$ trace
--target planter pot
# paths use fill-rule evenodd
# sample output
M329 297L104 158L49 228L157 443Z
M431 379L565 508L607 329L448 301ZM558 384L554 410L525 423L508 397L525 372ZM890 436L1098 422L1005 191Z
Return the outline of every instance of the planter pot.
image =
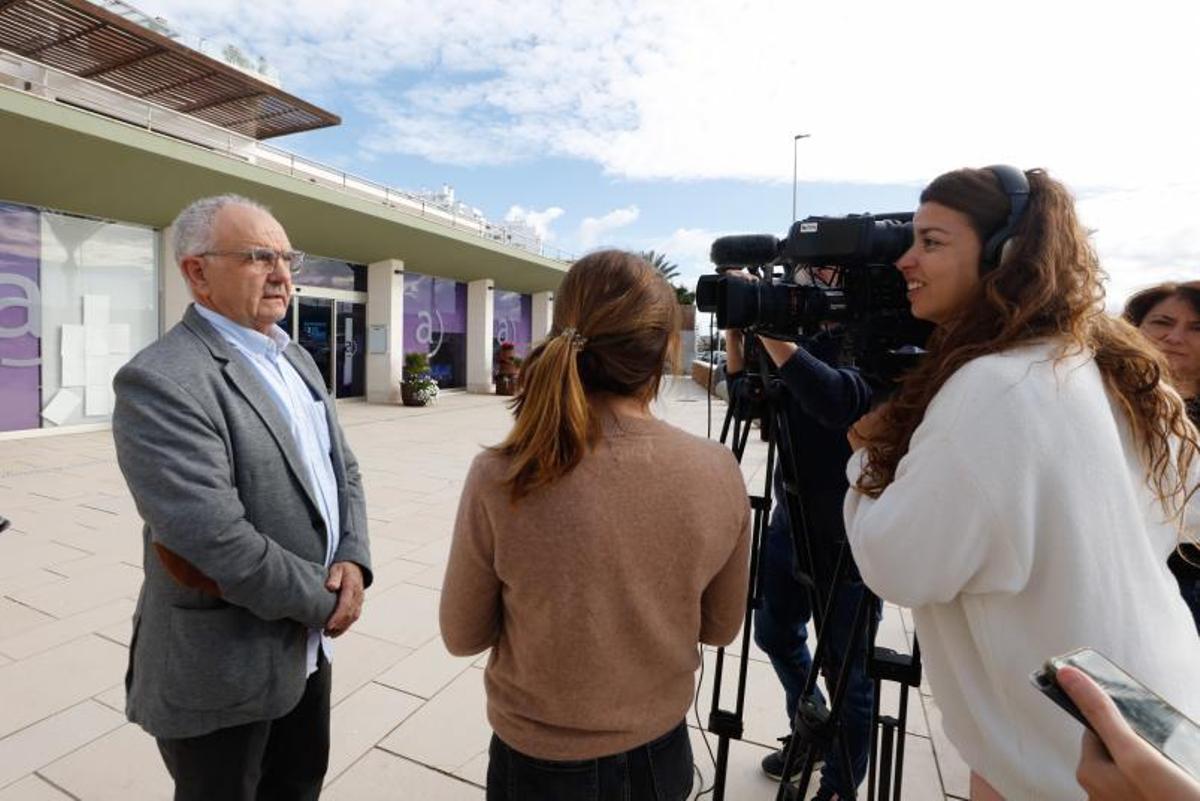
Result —
M401 385L401 397L403 405L413 407L423 407L429 405L433 400L419 393L415 388L403 383Z
M518 382L518 376L515 374L498 373L495 378L496 395L511 396L515 394Z

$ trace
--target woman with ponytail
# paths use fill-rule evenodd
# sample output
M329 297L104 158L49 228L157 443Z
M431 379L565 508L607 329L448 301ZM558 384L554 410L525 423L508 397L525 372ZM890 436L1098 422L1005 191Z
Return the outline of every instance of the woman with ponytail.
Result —
M1200 699L1194 691L1200 644L1166 563L1182 532L1200 447L1180 397L1168 384L1167 362L1129 324L1104 315L1102 272L1066 188L1042 171L989 168L947 172L924 189L914 221L914 243L896 264L906 278L913 315L938 324L922 363L904 378L890 402L866 417L851 431L850 491L845 507L848 538L865 582L883 598L912 608L931 687L941 710L945 731L972 769L972 798L1017 801L1083 799L1074 775L1080 752L1080 726L1035 691L1028 678L1048 658L1085 645L1099 650L1191 717L1200 717Z
M739 468L728 450L657 420L649 410L665 369L678 347L679 310L674 291L644 260L622 251L601 251L575 262L556 293L552 331L525 361L514 409L515 423L506 440L475 458L463 489L441 599L441 631L448 650L462 656L492 649L485 673L489 720L494 730L487 780L489 801L599 799L682 801L691 793L693 769L685 716L692 698L699 643L727 645L741 628L747 594L749 507Z

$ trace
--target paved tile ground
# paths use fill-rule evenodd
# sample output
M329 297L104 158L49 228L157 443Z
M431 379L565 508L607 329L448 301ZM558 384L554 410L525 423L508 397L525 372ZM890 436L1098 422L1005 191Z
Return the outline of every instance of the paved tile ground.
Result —
M116 465L109 432L0 442L0 512L14 521L12 530L0 536L0 801L170 799L170 784L151 737L125 721L123 685L131 615L141 576L140 522ZM483 799L489 730L484 717L483 659L454 658L443 649L437 634L437 604L454 512L467 464L481 445L499 441L510 423L502 398L449 394L424 411L345 402L339 412L364 472L377 579L358 625L336 643L333 695L333 745L325 798L334 801L401 799L448 801ZM781 691L763 654L752 648L748 671L745 739L731 746L726 798L771 799L777 787L759 774L758 763L784 728ZM903 797L910 801L967 797L967 769L940 732L939 713L925 690L910 710ZM668 384L658 413L677 425L704 435L708 411L701 391L688 381ZM905 649L912 623L900 609L888 608L880 636L882 643ZM707 788L714 772L699 729L691 718L696 763ZM765 447L754 442L744 465L748 481L759 488ZM708 653L699 719L706 720L715 653ZM714 431L719 430L724 405L714 403ZM896 692L885 696L884 710L896 708Z

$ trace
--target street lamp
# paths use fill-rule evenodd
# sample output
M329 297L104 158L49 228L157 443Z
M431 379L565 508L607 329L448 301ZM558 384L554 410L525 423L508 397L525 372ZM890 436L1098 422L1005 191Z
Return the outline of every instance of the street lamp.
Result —
M797 167L798 161L797 157L798 143L801 139L809 138L810 134L804 133L794 135L793 146L793 174L792 213L791 222L796 221L797 189Z

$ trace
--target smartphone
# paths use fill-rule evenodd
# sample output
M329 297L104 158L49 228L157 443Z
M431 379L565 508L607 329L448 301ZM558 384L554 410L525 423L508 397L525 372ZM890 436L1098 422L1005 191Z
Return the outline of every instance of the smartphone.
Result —
M1091 677L1113 701L1125 720L1140 737L1181 768L1200 781L1200 726L1164 700L1102 654L1090 648L1083 648L1048 660L1043 670L1035 672L1030 678L1037 688L1086 727L1092 728L1071 699L1058 685L1055 677L1058 668L1070 665Z

